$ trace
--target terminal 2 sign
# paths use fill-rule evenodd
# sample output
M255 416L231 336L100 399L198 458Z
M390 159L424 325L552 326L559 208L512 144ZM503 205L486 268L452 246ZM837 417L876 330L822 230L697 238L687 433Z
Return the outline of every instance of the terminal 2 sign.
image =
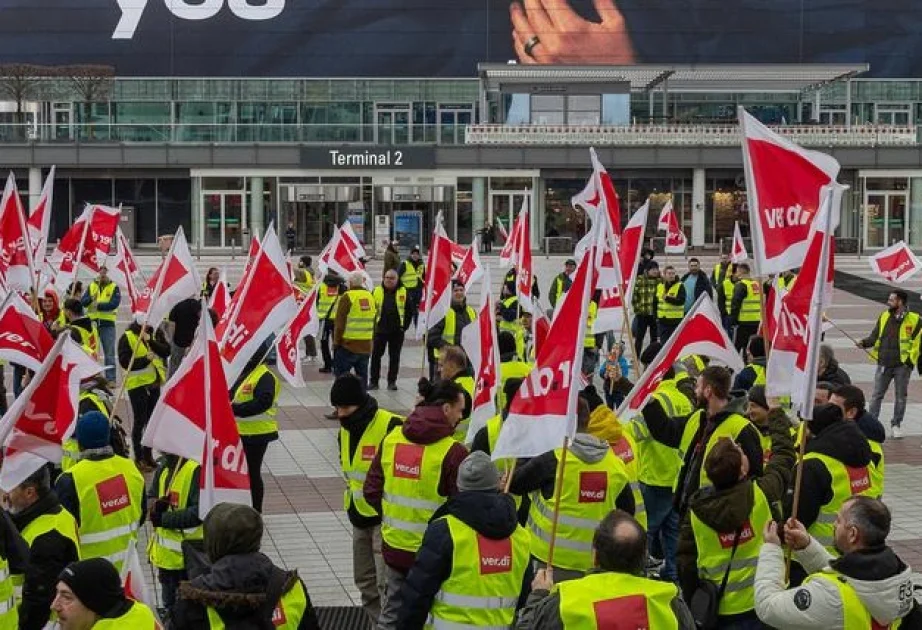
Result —
M330 170L427 170L435 167L435 148L423 146L412 147L374 146L341 146L327 147L301 147L300 164L302 168Z

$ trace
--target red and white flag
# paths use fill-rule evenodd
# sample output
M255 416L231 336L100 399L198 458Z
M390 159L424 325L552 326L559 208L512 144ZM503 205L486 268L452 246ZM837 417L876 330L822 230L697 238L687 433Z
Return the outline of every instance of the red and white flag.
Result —
M731 262L735 264L748 260L748 254L745 247L745 243L742 237L739 223L737 220L734 225L734 231L730 257Z
M60 240L58 246L48 258L46 269L49 276L55 278L54 283L63 293L74 280L77 274L78 264L97 274L110 252L120 217L120 209L96 204L87 204L83 212Z
M149 585L137 549L137 543L132 543L129 547L121 572L124 594L128 598L146 605L152 611L159 622L157 602L152 597L152 590ZM159 625L150 630L159 630Z
M228 288L225 269L223 267L220 272L218 283L214 287L213 291L208 303L208 307L215 311L219 319L223 317L228 308L231 301L231 296Z
M335 234L330 244L330 248L327 252L326 266L328 270L334 271L345 279L356 272L363 275L365 287L370 291L374 289L374 283L357 253L355 242L350 240L349 231L344 229Z
M526 202L519 216L520 224L518 242L519 247L517 267L516 294L522 310L529 313L533 311L532 286L534 281L530 232L530 213L526 198Z
M277 372L290 384L295 387L301 387L305 386L301 368L303 356L303 340L310 335L316 336L319 331L319 321L317 310L318 283L300 304L296 315L276 339Z
M467 256L468 254L468 248L450 239L451 245L451 256L453 265L460 265Z
M155 329L176 304L185 299L196 296L201 288L201 282L181 226L174 236L169 253L149 279L146 286L141 292L136 303L135 318L142 322L146 312L146 324Z
M630 305L644 236L649 208L649 199L631 216L621 236L617 254L618 268L613 270L616 276L621 279L621 290L614 288L602 288L593 332L598 333L621 329L624 317L624 304ZM599 272L600 278L603 274L604 267ZM607 257L603 259L603 264L607 264Z
M739 106L738 110L741 132L754 262L757 275L775 274L800 266L803 261L813 220L819 208L821 188L835 181L840 169L839 163L829 155L805 149L770 130Z
M232 316L220 321L215 333L220 341L221 356L227 381L234 383L248 362L266 340L294 317L297 307L286 265L285 257L274 228L271 224L262 241L262 245L245 283L238 288L228 308Z
M666 202L661 211L658 221L658 226L660 230L666 231L665 253L684 253L687 247L687 238L682 230L673 207L672 200Z
M442 214L440 210L436 217L434 228L427 257L422 298L419 307L419 318L416 333L417 339L443 319L451 305L452 290L451 243L445 232L442 220Z
M847 187L836 183L824 187L821 208L815 219L808 242L808 247L796 281L781 301L780 310L766 370L766 396L790 396L793 409L804 419L811 419L812 415L824 311L831 303L834 269L835 231L839 222L842 194Z
M29 291L33 289L34 279L33 251L28 233L24 211L13 174L10 172L0 203L0 272L9 287Z
M32 308L19 293L14 291L7 294L0 306L0 359L22 366L30 370L37 371L45 360L54 345L54 340Z
M493 460L505 457L532 457L559 447L566 436L571 436L575 433L577 397L580 385L584 338L591 294L594 283L593 253L591 249L581 260L570 289L563 298L563 303L552 323L548 335L554 342L540 344L535 366L525 379L509 407L509 411L492 454Z
M782 284L780 275L775 277L765 297L765 318L759 328L759 334L763 334L763 325L764 327L764 335L769 341L773 339L777 328L777 324L781 311L781 302L787 290Z
M350 248L356 258L361 259L367 258L367 254L360 239L355 232L352 223L348 220L343 223L340 229L340 236Z
M32 246L33 264L39 270L45 261L53 202L53 188L55 173L55 166L52 166L45 180L40 196L36 205L32 210L27 220L27 226Z
M51 462L59 462L62 456L62 444L73 432L79 406L78 402L80 381L99 373L103 368L67 335L59 336L44 362L40 366L26 388L14 401L7 412L0 420L0 441L11 455L20 452L26 452ZM43 462L34 467L35 458L10 457L10 462L4 461L3 467L8 469L2 477L4 491L9 491L38 469Z
M131 252L127 240L119 228L116 234L117 249L110 264L109 276L128 296L132 314L138 312L138 302L140 298L140 292L134 279L139 270L136 262Z
M571 198L571 204L575 207L582 209L592 221L596 221L596 215L600 208L605 210L616 235L620 235L621 229L620 202L610 176L605 168L601 163L594 148L590 148L590 156L593 169L593 173L587 183L586 187L579 193Z
M199 515L203 520L214 505L220 502L228 502L251 505L247 464L228 394L229 386L225 377L214 331L209 317L201 317L199 330L187 356L165 386L143 436L142 444L154 449L196 461L201 463Z
M494 218L494 222L504 242L509 239L509 233L506 229L501 220L497 217L498 218Z
M714 302L705 293L700 296L674 333L646 369L625 399L616 414L620 417L627 417L640 411L661 382L665 374L680 358L693 354L706 356L737 371L744 369L744 364L738 352L722 327L720 314Z
M872 270L887 280L896 283L903 283L917 273L922 267L922 262L913 253L909 247L904 241L900 241L877 253L868 259Z
M519 262L519 256L521 252L522 227L522 218L528 207L528 197L526 196L523 200L521 208L511 228L511 232L505 242L499 256L500 265L504 266L516 266Z
M548 336L551 326L551 321L546 315L539 305L535 304L534 313L532 319L532 331L533 355L538 356L542 347Z
M480 236L475 236L471 245L467 250L465 256L458 265L452 279L460 282L464 284L466 293L470 291L473 285L483 277L484 273L484 266L481 261L479 253L480 240Z
M500 362L494 304L491 292L490 274L488 268L484 273L484 281L481 286L481 307L474 322L463 329L461 336L461 346L467 354L472 367L475 384L469 425L465 443L472 443L477 432L485 426L489 419L497 415L495 400L499 383L498 373Z

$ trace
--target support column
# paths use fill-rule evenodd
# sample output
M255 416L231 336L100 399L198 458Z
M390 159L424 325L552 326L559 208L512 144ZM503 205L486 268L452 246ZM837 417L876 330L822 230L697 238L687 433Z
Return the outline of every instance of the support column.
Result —
M704 168L695 168L693 171L692 194L692 246L703 246L705 243L705 234L706 230L705 221L706 215L705 210L706 172Z
M851 130L852 118L852 84L851 79L846 79L846 128Z
M532 249L546 253L545 242L545 212L546 184L540 176L533 178L532 206L531 227Z
M264 230L264 208L263 187L264 185L262 177L251 177L247 179L249 183L250 203L248 209L248 214L250 229L250 237L261 237ZM280 226L275 226L277 231L281 233L280 240L283 240L283 236L284 228ZM241 245L245 248L249 246L249 241L248 241Z
M482 177L474 177L472 180L472 233L477 234L489 219L486 209L486 178Z
M814 101L812 107L811 120L814 122L819 122L820 118L821 99L821 95L818 88L814 95Z
M31 211L31 209L36 207L41 194L42 186L42 176L41 169L33 167L29 168L28 177L29 206L27 210Z
M202 227L204 223L202 197L202 177L195 176L191 178L190 223L190 228L191 232L188 236L189 244L196 244L205 245Z

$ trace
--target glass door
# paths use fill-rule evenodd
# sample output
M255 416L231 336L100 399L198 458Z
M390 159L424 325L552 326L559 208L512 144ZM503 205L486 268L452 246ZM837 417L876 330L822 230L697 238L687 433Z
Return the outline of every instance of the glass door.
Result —
M72 107L70 103L54 103L52 107L53 117L53 138L59 140L67 140L71 139L73 135L72 120Z
M523 206L525 199L531 195L530 191L509 192L505 191L500 192L494 191L491 194L491 210L494 223L501 224L506 233L510 233L514 222L519 212ZM503 244L499 242L502 238L501 234L498 235L497 244L501 246Z
M375 139L377 144L390 145L407 145L411 136L411 109L409 103L401 103L397 104L375 104Z
M203 242L206 247L231 247L232 244L243 248L242 229L245 219L243 204L243 194L239 192L205 191L202 195L203 221Z
M438 123L439 121L439 134L438 136L440 144L464 144L464 137L465 127L471 124L473 120L473 108L467 107L441 106L439 110Z
M866 249L884 248L896 242L907 238L907 226L906 217L907 199L905 192L875 192L866 194L864 218L864 236Z

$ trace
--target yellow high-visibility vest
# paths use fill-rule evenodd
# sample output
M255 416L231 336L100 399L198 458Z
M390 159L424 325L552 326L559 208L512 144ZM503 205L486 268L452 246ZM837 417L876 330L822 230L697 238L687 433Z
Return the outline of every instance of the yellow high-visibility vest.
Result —
M821 580L834 585L838 589L842 605L843 625L837 627L841 630L866 630L870 628L885 628L877 624L851 584L848 577L828 567L821 572L812 574L805 579L804 584L814 580ZM901 627L903 619L899 618L886 627L889 630L895 630Z
M586 324L585 334L583 347L589 349L596 349L596 339L595 334L593 331L598 312L598 304L594 301L590 301Z
M452 380L457 384L466 392L473 403L474 392L476 384L472 376L457 376ZM460 443L465 443L470 422L470 416L463 417L455 428L453 438Z
M346 295L349 299L350 306L342 336L343 341L369 341L373 338L373 334L377 311L374 298L371 293L364 289L358 288L347 291Z
M746 295L742 302L738 318L739 323L757 323L761 321L761 286L758 281L747 279L743 279L739 281L748 289Z
M657 300L657 319L676 320L681 319L684 315L684 304L671 304L664 299L667 297L674 299L678 297L678 292L682 286L682 282L676 281L666 291L665 284L661 283L657 286L656 294Z
M140 630L161 630L162 626L157 621L151 609L141 602L133 601L130 609L120 617L112 619L100 619L92 626L93 630L125 630L129 628Z
M583 578L562 582L554 585L551 591L559 593L559 614L565 630L601 630L611 628L646 628L658 630L678 630L679 624L672 607L672 602L678 595L677 585L671 583L623 573L601 572L587 575Z
M131 371L125 376L125 388L130 391L145 386L166 382L166 371L162 359L156 355L146 367L139 369L133 365ZM130 330L125 330L124 335L129 346L133 351L135 360L147 357L150 351L146 343L136 334Z
M637 444L630 430L624 430L617 441L609 443L612 451L625 465L635 504L634 517L646 531L648 523L644 500L639 486L640 452Z
M458 345L460 342L460 336L461 330L457 330L457 315L454 308L449 308L445 316L444 325L442 333L442 338L446 345ZM468 305L465 309L468 316L468 322L473 322L476 318L476 311ZM434 354L437 359L440 355L439 349L435 349Z
M405 321L405 313L407 298L407 291L403 286L396 289L395 299L401 329ZM375 325L380 320L384 296L384 288L379 286L374 288L373 296L376 307L375 318Z
M871 479L873 496L876 498L882 498L884 491L885 469L885 456L881 443L869 439L868 442L871 451L879 456L879 460L876 464L872 458L869 468L869 472Z
M423 281L424 273L424 265L421 261L414 267L411 261L408 260L404 262L404 273L401 275L400 280L402 286L410 290L415 289Z
M344 510L348 511L352 505L360 515L371 518L377 516L377 511L364 500L363 487L366 476L381 444L387 433L387 429L394 417L403 421L402 417L379 408L374 417L364 431L356 446L354 454L351 459L349 455L351 450L350 433L344 429L340 428L340 464L346 480L347 486L344 492Z
M263 435L277 433L278 427L276 416L278 411L278 399L281 385L278 378L265 364L260 364L243 381L234 394L232 403L244 403L252 401L254 397L254 391L258 383L265 374L269 374L272 378L274 383L274 391L272 405L260 415L248 417L235 417L240 436Z
M816 521L807 528L808 532L819 542L836 558L840 555L834 545L834 524L838 513L845 501L857 495L870 496L880 496L873 484L869 467L849 467L838 460L821 453L809 452L804 457L804 463L808 460L818 460L825 466L832 480L831 487L834 496L829 502L821 506Z
M182 544L183 540L199 541L203 540L203 528L201 524L196 527L181 530L155 527L154 534L149 541L148 552L151 564L159 569L174 570L182 570L185 565ZM171 479L172 467L163 469L157 483L158 497L168 497L170 502L169 511L187 509L195 472L200 468L199 464L193 460L186 460Z
M910 362L917 364L920 353L920 342L922 336L919 332L921 319L918 314L911 312L906 312L900 324L899 331L900 359L902 363ZM870 360L877 361L881 338L891 315L889 311L885 311L879 318L877 329L878 335L874 346L869 353Z
M339 285L333 285L325 284L318 290L318 295L317 310L319 318L325 320L331 320L335 319L336 307L340 293Z
M93 321L103 321L115 323L117 318L117 310L107 311L98 311L98 302L108 302L112 300L115 291L117 287L116 283L111 281L104 286L106 287L100 287L98 281L94 280L89 284L88 291L91 301L87 309L87 314Z
M712 433L706 445L702 461L706 461L708 454L720 438L727 437L736 442L740 432L752 424L747 417L733 413L723 420ZM697 433L704 416L704 412L700 410L690 417L686 423L680 443L679 455L683 462ZM709 488L712 484L707 476L702 464L699 479L699 488ZM674 484L678 485L678 477Z
M280 630L297 630L307 609L307 593L302 583L299 579L281 598L273 611L271 620L274 627ZM210 630L222 630L226 627L217 610L211 607L207 607L207 612Z
M638 476L640 482L650 486L665 487L672 487L681 470L682 462L678 449L667 446L652 438L642 414L634 418L631 426L639 453L640 462ZM693 409L691 402L676 386L674 380L664 380L659 385L653 395L669 418L685 417L692 413Z
M522 379L526 378L533 368L533 364L528 362L516 360L501 362L499 367L500 377L500 381L497 393L497 410L502 411L506 408L507 402L504 392L505 386L509 379L516 378Z

